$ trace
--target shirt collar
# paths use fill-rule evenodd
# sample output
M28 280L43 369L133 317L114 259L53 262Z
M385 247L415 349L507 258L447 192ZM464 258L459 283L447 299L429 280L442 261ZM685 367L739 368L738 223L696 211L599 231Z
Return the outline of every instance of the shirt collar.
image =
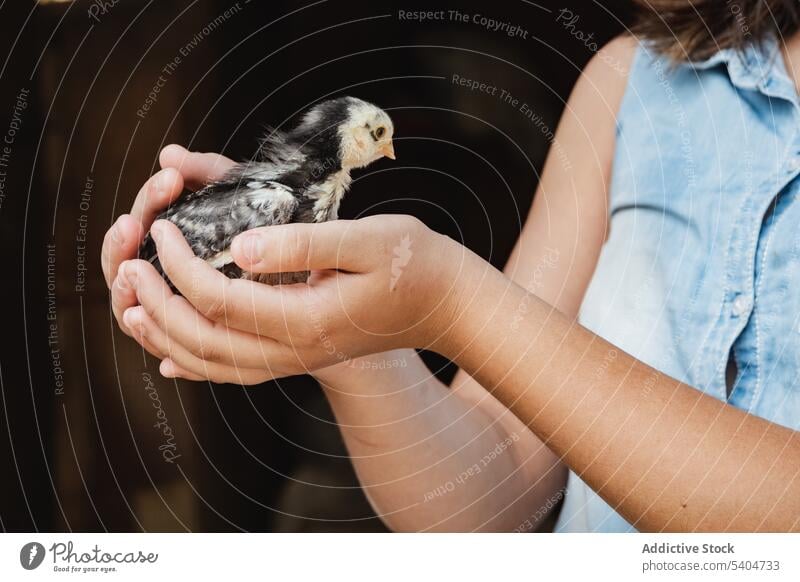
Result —
M723 49L705 60L689 62L687 66L699 70L706 70L724 63L732 83L739 88L759 91L767 96L785 99L800 107L797 90L793 81L787 73L779 43L774 36L770 36L759 43L750 43L741 50L731 49Z

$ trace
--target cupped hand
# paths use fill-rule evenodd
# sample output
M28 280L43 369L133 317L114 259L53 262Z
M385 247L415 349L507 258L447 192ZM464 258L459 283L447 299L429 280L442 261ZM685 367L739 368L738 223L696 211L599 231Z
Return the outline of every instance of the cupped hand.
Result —
M129 289L119 287L118 270L121 263L136 257L143 238L158 214L180 195L184 187L198 189L209 181L221 177L235 162L219 154L190 152L178 145L169 145L161 151L159 161L162 169L151 177L141 188L129 214L122 214L106 233L102 247L101 262L106 284L112 291L112 310L122 330L130 336L130 330L122 318L124 310L137 305L136 295Z
M168 221L157 221L152 228L162 268L180 293L175 295L149 262L128 260L119 268L120 287L135 298L124 311L123 324L141 344L162 358L162 375L244 384L250 384L324 368L356 357L401 347L431 347L445 337L457 304L456 282L468 251L450 239L432 231L417 220L408 216L386 215L351 221L274 226L252 230L234 239L231 254L239 266L253 274L312 270L311 276L306 284L271 286L243 279L230 280L194 255L178 229Z

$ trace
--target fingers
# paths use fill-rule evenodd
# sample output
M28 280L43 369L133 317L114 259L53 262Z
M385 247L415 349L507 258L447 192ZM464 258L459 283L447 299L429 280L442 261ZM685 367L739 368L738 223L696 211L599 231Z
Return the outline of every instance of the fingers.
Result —
M248 271L259 273L275 273L301 271L315 269L335 269L359 272L367 271L374 255L370 246L364 238L364 230L358 221L338 220L319 224L295 224L272 226L254 229L235 238L231 246L232 255L237 265Z
M144 234L158 215L172 203L182 192L185 185L200 187L209 180L219 178L235 163L221 155L192 153L177 145L169 145L161 151L160 162L163 169L152 176L142 187L136 197L130 215L122 215L106 234L101 255L103 271L109 289L117 275L118 266L121 262L135 257Z
M201 153L191 152L181 146L173 144L167 146L161 151L159 159L162 168L174 168L181 174L187 187L194 190L198 189L211 181L219 179L236 163L223 155L211 153Z
M136 298L149 318L173 341L178 343L198 359L239 368L250 368L266 370L274 376L284 375L290 371L304 371L293 351L289 348L271 339L250 334L213 323L196 311L186 299L172 293L166 283L150 265L141 261L124 264L122 269L135 291Z
M124 332L130 335L130 331L121 318L126 309L136 305L135 294L124 280L117 281L120 263L137 257L139 247L145 234L158 214L168 207L183 191L185 180L178 168L182 168L186 173L186 182L191 186L199 187L208 180L218 178L234 164L230 159L214 154L199 154L191 153L179 146L172 145L162 149L160 161L163 169L151 177L143 186L137 195L130 214L120 216L106 234L103 243L101 254L101 265L106 284L112 290L112 308L117 321Z
M163 169L150 178L138 193L130 214L141 223L145 231L150 227L156 216L181 194L185 186L195 189L199 188L209 181L219 178L236 163L218 154L192 153L178 145L171 145L163 149L160 155L160 163Z
M136 327L132 328L125 322L125 327L130 330L130 336L134 338L148 353L161 360L165 359L167 355L151 343L149 339L145 335L140 328ZM123 318L119 319L121 327L126 318L123 314ZM131 312L135 309L141 309L137 306L129 309L126 313Z
M159 171L145 183L137 196L130 215L122 215L106 233L101 252L101 264L106 284L112 292L112 311L123 332L130 335L130 331L121 319L124 311L136 304L135 295L125 280L118 277L119 267L122 262L136 257L145 232L157 214L161 211L176 197L181 193L183 186L182 179L175 169Z
M208 362L195 357L179 344L171 340L153 321L140 305L127 311L125 317L126 324L133 330L133 334L140 343L146 342L153 346L155 350L167 356L177 366L172 369L169 363L165 366L168 372L177 369L183 370L189 373L186 379L207 379L216 383L231 383L245 385L249 385L261 383L271 379L270 375L264 371L232 367Z
M158 214L164 211L183 191L184 181L180 173L175 168L165 168L152 176L142 187L136 197L131 212L134 219L138 220L146 233Z
M167 221L158 221L153 226L152 232L156 243L160 262L169 279L187 300L202 314L210 320L236 329L276 339L285 343L291 339L285 321L306 322L308 318L300 290L291 288L304 286L274 287L240 279L231 280L195 256L176 226Z
M182 378L194 381L203 381L207 379L199 375L190 372L182 368L169 358L165 358L161 363L159 367L159 371L165 378Z
M105 235L101 255L101 262L106 284L110 288L116 277L118 268L121 262L135 257L145 233L156 216L162 211L183 191L183 179L175 169L164 169L152 176L142 187L137 195L130 215L121 215Z
M114 316L123 332L130 336L132 333L128 326L124 322L123 316L126 311L132 307L138 305L138 300L135 291L127 279L124 273L120 271L114 280L111 286L111 305Z
M101 265L107 287L111 288L121 263L136 256L143 235L140 223L129 215L125 214L120 216L111 228L107 231L103 242L101 254Z

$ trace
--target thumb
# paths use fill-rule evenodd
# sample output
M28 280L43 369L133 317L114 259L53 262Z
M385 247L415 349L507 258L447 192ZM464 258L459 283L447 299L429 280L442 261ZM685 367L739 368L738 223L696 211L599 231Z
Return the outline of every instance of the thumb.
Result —
M368 271L370 265L369 254L363 251L368 246L364 238L364 230L360 228L357 221L336 220L318 224L301 223L263 227L251 230L238 236L232 241L231 250L232 256L237 265L248 271L258 273L273 273L333 269L357 272Z
M175 168L180 172L189 188L194 189L199 189L207 183L214 180L221 179L236 163L223 155L212 153L203 153L191 152L180 145L172 144L167 146L160 152L159 161L162 168Z

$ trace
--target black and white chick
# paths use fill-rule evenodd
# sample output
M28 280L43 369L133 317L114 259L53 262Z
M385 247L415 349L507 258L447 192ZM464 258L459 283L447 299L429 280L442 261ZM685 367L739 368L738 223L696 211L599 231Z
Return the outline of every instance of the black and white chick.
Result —
M395 159L393 140L394 126L388 114L375 105L353 97L342 97L319 103L306 112L297 127L288 132L272 130L264 138L254 161L237 164L221 179L196 192L184 194L157 218L172 221L180 229L194 253L231 278L247 278L270 284L288 284L306 281L308 272L261 275L245 272L232 261L229 246L236 235L253 228L290 223L321 222L337 219L340 203L351 183L350 170L363 167L383 157ZM140 258L150 261L165 279L153 240L148 233L140 249Z

